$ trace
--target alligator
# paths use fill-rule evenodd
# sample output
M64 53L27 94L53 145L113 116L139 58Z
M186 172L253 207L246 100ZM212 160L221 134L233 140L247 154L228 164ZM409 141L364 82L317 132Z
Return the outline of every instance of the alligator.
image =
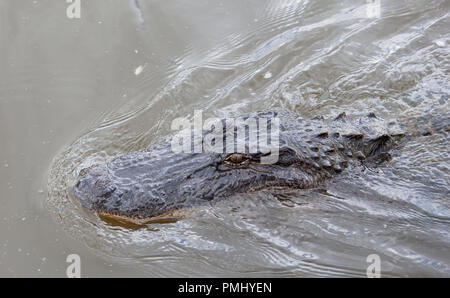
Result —
M361 166L372 168L391 160L391 152L412 136L431 135L434 131L420 127L406 135L401 124L396 121L386 121L371 113L364 117L351 119L343 113L329 119L321 117L305 119L292 112L284 110L274 110L245 114L242 118L269 119L279 118L279 140L276 163L263 163L261 159L269 153L262 151L250 152L247 145L244 150L229 153L203 152L196 153L182 152L174 152L169 138L163 142L143 150L122 155L102 164L93 166L82 170L73 188L73 194L83 207L95 212L101 216L139 224L150 222L154 219L180 217L180 210L206 204L230 197L235 194L251 192L266 189L308 189L317 187L350 167ZM229 129L224 125L222 138L226 143ZM449 119L440 126L448 131ZM424 122L415 121L411 126L423 126ZM233 132L231 136L236 137L236 128L231 128Z

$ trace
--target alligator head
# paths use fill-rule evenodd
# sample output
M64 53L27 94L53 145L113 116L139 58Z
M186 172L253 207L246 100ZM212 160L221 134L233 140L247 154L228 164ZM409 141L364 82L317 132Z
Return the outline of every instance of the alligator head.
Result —
M248 148L242 152L220 153L175 153L172 149L169 141L147 149L120 156L106 163L83 170L73 189L73 193L83 206L100 214L141 223L153 218L165 215L185 207L190 207L204 204L239 193L254 191L274 187L281 187L303 189L315 187L344 170L352 162L359 164L365 160L379 161L389 159L388 151L395 145L395 138L401 134L392 134L384 123L373 115L369 115L364 120L348 121L343 113L335 119L327 121L319 117L306 120L288 111L276 111L252 114L245 116L259 118L278 117L280 121L279 132L279 145L277 149L277 159L272 163L262 162L267 152L249 152ZM228 135L224 130L223 139Z

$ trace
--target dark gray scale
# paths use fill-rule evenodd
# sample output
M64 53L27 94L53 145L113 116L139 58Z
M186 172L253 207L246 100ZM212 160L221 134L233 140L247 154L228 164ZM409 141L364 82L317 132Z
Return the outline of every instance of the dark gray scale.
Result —
M322 159L321 161L321 165L325 168L331 168L332 166L331 162L329 161L331 160L326 159Z
M357 151L356 153L356 157L358 160L362 160L366 159L366 156L361 151Z
M342 169L341 165L337 164L334 164L333 169L338 173L342 171Z
M316 152L311 152L310 155L311 158L315 160L319 160L320 158L318 153Z

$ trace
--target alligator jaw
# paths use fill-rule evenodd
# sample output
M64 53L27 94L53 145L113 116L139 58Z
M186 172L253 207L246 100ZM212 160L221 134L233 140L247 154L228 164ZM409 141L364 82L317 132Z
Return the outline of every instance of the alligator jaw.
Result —
M106 222L114 224L125 225L129 224L138 226L142 226L148 224L154 224L173 223L177 221L187 217L189 213L190 213L188 209L176 209L161 215L146 218L130 217L104 212L97 212L100 218Z

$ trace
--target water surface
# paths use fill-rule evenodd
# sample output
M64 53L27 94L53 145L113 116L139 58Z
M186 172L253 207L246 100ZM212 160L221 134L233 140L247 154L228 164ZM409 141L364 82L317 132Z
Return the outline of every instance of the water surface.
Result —
M118 1L82 1L81 19L67 19L65 1L2 1L0 6L0 186L2 190L0 216L0 276L65 276L67 254L80 254L83 276L238 276L243 277L366 276L367 255L380 255L382 276L450 276L450 201L448 140L438 136L416 139L397 152L392 162L376 171L351 169L317 189L279 194L267 191L238 195L228 200L198 209L191 217L174 223L152 224L139 229L113 225L86 211L71 196L70 189L81 169L157 143L169 134L171 121L180 116L192 116L195 109L202 109L204 117L233 116L248 112L283 107L305 118L316 116L333 117L344 111L351 117L360 117L372 112L386 119L407 119L433 111L449 112L449 1L380 1L380 15L368 12L366 1Z

